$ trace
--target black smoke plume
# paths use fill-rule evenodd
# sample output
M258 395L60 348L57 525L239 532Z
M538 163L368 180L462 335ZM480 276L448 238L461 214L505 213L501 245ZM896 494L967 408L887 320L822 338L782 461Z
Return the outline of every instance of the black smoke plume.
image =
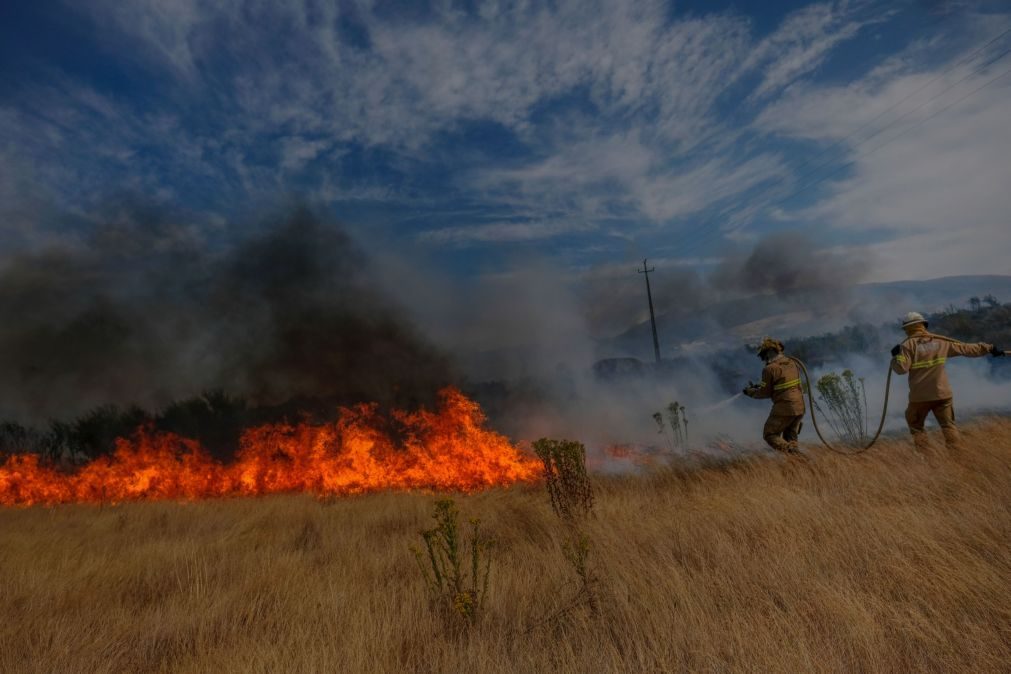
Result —
M714 270L711 279L714 288L724 291L752 294L772 293L785 296L801 294L819 295L845 292L865 277L871 266L866 251L850 253L818 247L811 238L801 232L778 232L761 239L748 255L729 256Z
M368 261L339 225L303 207L254 228L236 244L214 245L199 230L178 224L168 215L130 205L92 225L76 239L0 260L0 417L35 422L50 418L67 418L102 405L139 405L152 410L205 391L218 390L247 399L252 405L310 412L363 401L409 407L430 400L433 393L453 379L447 357L428 344L402 317L393 299L376 290L368 277Z

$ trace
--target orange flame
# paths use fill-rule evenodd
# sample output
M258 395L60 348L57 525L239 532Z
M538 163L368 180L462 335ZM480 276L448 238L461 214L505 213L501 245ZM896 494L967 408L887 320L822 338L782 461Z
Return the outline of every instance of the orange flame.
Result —
M537 459L513 446L507 438L484 427L485 418L478 405L453 388L441 390L439 411L396 412L392 415L403 431L398 443L384 429L376 405L362 405L342 410L338 421L327 424L270 424L245 430L235 462L226 465L212 459L198 442L169 433L140 429L132 439L117 439L114 455L95 459L74 473L64 473L39 464L37 455L13 455L0 468L0 503L5 506L81 502L92 503L166 499L186 500L237 495L259 495L286 492L310 492L322 495L346 495L390 489L430 489L466 491L538 480L542 468Z

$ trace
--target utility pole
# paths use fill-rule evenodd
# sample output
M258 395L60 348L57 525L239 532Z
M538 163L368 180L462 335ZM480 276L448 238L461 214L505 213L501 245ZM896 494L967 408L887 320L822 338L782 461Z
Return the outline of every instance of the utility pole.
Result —
M648 274L655 271L655 268L648 268L646 264L647 260L643 259L643 269L636 271L645 275L652 330L653 342L656 362L659 364L661 360L659 344L655 318L654 309L651 295L651 291Z

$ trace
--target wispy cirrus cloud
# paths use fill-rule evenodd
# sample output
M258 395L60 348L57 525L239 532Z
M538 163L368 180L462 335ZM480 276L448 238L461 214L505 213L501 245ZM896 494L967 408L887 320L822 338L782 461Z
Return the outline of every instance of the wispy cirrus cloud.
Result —
M804 181L797 148L836 142L950 63L918 43L883 56L886 64L827 87L817 77L840 48L888 25L901 12L887 2L816 2L780 17L772 28L759 31L751 17L739 12L687 13L661 0L633 3L612 0L414 5L394 11L382 3L144 0L128 3L99 0L85 5L67 4L64 10L91 23L97 48L115 65L127 54L137 80L125 88L105 87L52 69L46 83L22 87L14 98L0 99L0 194L15 193L12 174L77 207L85 207L110 186L192 203L195 208L218 212L274 194L297 192L337 204L369 200L403 204L413 213L406 235L431 246L491 246L597 232L601 245L620 238L626 248L666 232L700 244L753 238L765 223L829 216L776 203ZM970 19L951 23L953 35L970 44L987 31ZM884 181L905 194L937 193L936 177L924 173L916 187ZM867 222L897 231L886 212L865 212ZM826 207L846 192L846 182L824 193ZM956 123L986 123L968 115Z
M464 226L433 229L422 232L418 238L424 242L465 246L476 243L502 243L530 241L555 237L564 234L585 231L588 227L583 223L564 221L541 221L481 223Z
M854 37L865 26L886 21L894 12L867 2L818 3L801 9L787 18L779 28L756 45L740 69L745 73L759 70L762 79L749 98L753 101L769 96L814 70L824 62L836 46Z
M1011 115L1011 60L1005 56L1009 44L997 44L971 59L978 43L951 58L947 68L923 70L912 60L890 69L883 78L878 72L847 86L809 86L797 90L766 111L757 123L769 133L826 142L836 159L820 175L828 177L825 196L812 205L796 210L791 216L794 220L819 222L847 233L877 233L872 249L883 263L874 274L883 279L954 275L984 270L994 273L1011 273L1007 252L1011 247L1011 194L1000 186L1011 184L1011 137L1006 130L1006 121ZM1011 26L1011 22L995 25L980 35L983 44ZM894 108L898 111L876 125L866 123Z

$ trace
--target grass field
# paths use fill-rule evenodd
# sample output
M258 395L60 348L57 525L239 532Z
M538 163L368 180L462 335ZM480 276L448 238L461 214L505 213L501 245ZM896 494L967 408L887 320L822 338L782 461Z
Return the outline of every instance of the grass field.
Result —
M808 460L769 455L720 466L661 470L647 476L595 478L596 512L582 527L588 536L599 614L582 604L561 611L575 593L577 577L561 551L566 532L539 485L455 497L463 517L478 516L496 540L487 605L472 628L447 623L432 610L410 545L420 542L418 530L429 527L436 494L388 493L322 502L303 496L207 501L0 510L0 672L244 672L495 671L1008 672L1011 658L1011 420L987 418L965 428L966 454L918 456L906 439L887 441L859 458L838 457L811 446Z

